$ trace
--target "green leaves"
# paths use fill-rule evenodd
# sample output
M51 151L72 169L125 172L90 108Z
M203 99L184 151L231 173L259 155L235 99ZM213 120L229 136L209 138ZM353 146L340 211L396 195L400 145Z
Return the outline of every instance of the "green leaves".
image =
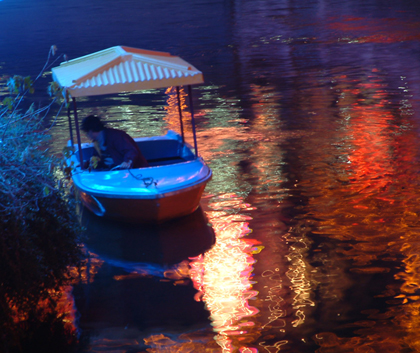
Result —
M71 157L73 155L74 151L74 147L68 146L67 146L63 148L62 152L65 158L67 159Z
M46 198L50 193L50 188L47 186L45 186L43 190L43 194Z
M30 77L31 76L23 77L19 75L16 75L14 76L8 80L7 84L9 91L13 94L23 94L26 92L28 92L32 94L34 91L33 82Z
M44 107L38 102L32 104L27 99L28 94L34 92L33 82L30 77L16 75L6 80L10 96L0 100L0 265L1 272L0 295L0 335L2 339L0 346L10 352L39 351L32 346L34 341L43 343L38 334L34 335L33 327L39 324L45 325L46 320L49 316L54 327L64 326L63 317L55 311L58 306L56 293L72 278L69 266L78 265L84 255L79 247L81 230L75 212L74 201L67 188L69 177L60 172L61 156L49 155L46 140L49 136L50 126L47 119L50 106L55 100ZM54 94L59 94L59 87L54 87ZM72 166L65 166L70 176ZM55 352L64 352L64 349L54 349ZM50 52L55 53L56 48L52 47ZM74 152L68 147L68 155ZM70 342L63 336L65 344ZM48 60L42 71L48 66ZM12 348L7 350L6 344Z
M57 51L57 47L56 45L52 45L50 48L50 51L53 56L55 55Z
M19 96L20 95L24 96L27 93L34 93L33 81L30 76L24 77L16 75L8 79L7 84L10 94ZM18 105L20 101L16 97L10 96L3 99L1 105L6 107L9 111L13 109L15 105Z
M6 97L4 100L3 98L2 105L7 107L8 110L12 110L14 101L15 100L11 97Z
M63 96L63 89L58 83L54 81L55 82L50 82L47 91L51 98L52 97L62 98Z
M90 166L91 166L95 169L97 168L100 161L100 158L96 156L92 156L90 160Z

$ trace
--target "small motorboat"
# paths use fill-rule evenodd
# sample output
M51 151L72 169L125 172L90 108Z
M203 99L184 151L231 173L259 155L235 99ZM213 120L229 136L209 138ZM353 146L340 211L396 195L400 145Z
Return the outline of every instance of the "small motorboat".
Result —
M198 152L190 85L204 83L202 73L190 64L179 57L166 53L120 46L116 46L88 55L68 61L52 69L53 79L62 89L68 100L73 100L73 117L68 109L70 139L68 145L72 151L67 164L73 165L72 178L77 195L85 206L96 215L136 223L159 223L191 214L199 207L201 197L206 185L212 177L212 172ZM94 150L93 144L81 142L76 102L76 98L81 97L171 87L176 87L180 106L179 87L187 85L194 147L185 142L182 111L179 105L180 126L180 134L170 130L166 135L134 138L149 164L146 168L97 171L93 169L84 169L84 162L90 159ZM74 142L73 123L75 127L77 142Z

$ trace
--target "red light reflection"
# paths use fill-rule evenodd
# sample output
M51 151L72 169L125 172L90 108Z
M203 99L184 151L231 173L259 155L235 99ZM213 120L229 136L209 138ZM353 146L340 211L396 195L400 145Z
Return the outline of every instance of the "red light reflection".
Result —
M413 22L403 21L396 19L377 19L348 17L336 22L330 24L330 29L342 31L347 37L347 33L365 33L374 32L370 35L364 35L360 37L350 38L350 42L365 43L391 43L414 40L418 41L420 37L420 33L419 29L420 25L418 22Z

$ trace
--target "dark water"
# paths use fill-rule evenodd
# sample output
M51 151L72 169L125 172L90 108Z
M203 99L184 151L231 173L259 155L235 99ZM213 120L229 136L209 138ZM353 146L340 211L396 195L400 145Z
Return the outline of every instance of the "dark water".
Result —
M206 190L201 209L192 216L161 227L132 227L104 222L85 215L89 239L85 246L93 254L81 281L74 289L76 325L90 337L89 352L252 352L420 352L420 254L419 183L420 3L415 1L357 0L200 1L78 0L58 3L54 1L4 0L0 2L0 33L2 74L37 75L52 44L72 58L118 44L170 52L181 56L204 72L206 83L194 89L199 136L199 150L214 171L214 177ZM168 99L161 91L82 100L80 104L81 114L98 113L134 135L160 133L173 124ZM67 136L64 116L60 116L54 131L54 150L59 151Z

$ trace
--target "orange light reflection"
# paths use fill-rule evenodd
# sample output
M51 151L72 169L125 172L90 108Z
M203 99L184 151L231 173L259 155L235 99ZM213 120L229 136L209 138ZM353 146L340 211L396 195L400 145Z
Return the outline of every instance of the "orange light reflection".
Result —
M41 300L37 303L37 309L42 312L43 318L50 314L57 315L57 318L61 318L64 325L64 329L68 337L75 337L78 333L78 329L76 323L76 310L74 298L72 293L73 289L72 285L77 282L88 283L92 281L103 261L98 258L98 256L89 252L87 258L80 267L73 267L69 268L68 279L69 284L61 286L58 290L48 290L48 298ZM25 322L28 318L28 313L19 311L14 304L10 301L9 305L13 316L14 323Z
M175 131L180 133L181 129L180 124L180 117L178 101L176 89L175 87L170 87L164 92L168 95L167 100L167 106L164 107L167 113L164 119L167 124L167 129ZM179 87L179 95L181 107L182 118L183 128L186 133L192 133L191 114L188 110L186 99L188 96L185 91L184 87ZM191 144L194 141L190 141ZM185 134L189 136L190 134ZM187 136L184 137L187 138Z
M316 175L315 163L305 169L308 181L300 183L308 195L319 194L313 198L309 197L308 215L320 221L315 232L329 238L343 243L327 254L319 252L316 258L324 263L324 269L328 269L329 278L318 277L321 283L319 295L324 298L325 313L329 313L326 306L335 302L342 307L340 315L343 319L352 308L341 305L342 299L352 284L344 270L343 260L352 262L349 272L368 276L389 274L392 270L387 264L402 264L400 273L396 274L395 278L402 281L389 284L384 292L376 296L377 300L386 300L387 305L381 309L365 310L366 320L353 323L357 329L352 337L340 337L334 332L320 332L313 338L322 352L353 351L398 352L405 349L419 350L420 340L418 331L419 313L418 295L420 286L418 247L419 222L418 199L418 129L411 126L417 124L408 102L401 101L397 109L382 73L377 69L372 69L367 75L359 78L338 75L335 87L340 94L337 103L342 118L333 140L326 139L325 154L317 154L334 166ZM409 92L409 87L403 82L399 89ZM336 161L330 160L331 156L336 156ZM311 152L307 147L306 154Z

